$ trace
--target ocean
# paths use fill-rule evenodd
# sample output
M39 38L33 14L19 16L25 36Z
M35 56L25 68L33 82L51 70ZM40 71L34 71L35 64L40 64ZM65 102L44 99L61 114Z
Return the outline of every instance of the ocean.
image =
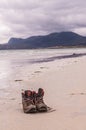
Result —
M33 74L35 70L39 70L40 68L47 67L47 62L53 62L53 60L49 60L49 61L46 60L52 57L62 56L67 55L72 55L74 53L86 53L86 49L85 48L81 48L71 49L67 48L69 49L45 49L29 50L0 50L0 89L7 87L11 86L10 85L9 82L12 80L23 79L27 77L30 77L31 72ZM63 61L65 60L60 59L62 60L57 59L55 60L58 60L58 68L60 68L60 67L65 65L67 63ZM65 61L67 61L66 58ZM43 62L40 62L41 60ZM37 62L38 60L39 62Z

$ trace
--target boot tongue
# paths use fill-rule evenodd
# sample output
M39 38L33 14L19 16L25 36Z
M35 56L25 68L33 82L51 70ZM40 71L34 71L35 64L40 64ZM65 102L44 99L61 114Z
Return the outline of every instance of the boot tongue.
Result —
M32 96L32 91L28 90L26 90L25 93L26 97L29 98L27 97L31 98Z
M29 97L32 95L31 91L28 91L27 94Z
M39 88L38 91L38 96L42 96L43 98L44 94L44 90L41 88Z

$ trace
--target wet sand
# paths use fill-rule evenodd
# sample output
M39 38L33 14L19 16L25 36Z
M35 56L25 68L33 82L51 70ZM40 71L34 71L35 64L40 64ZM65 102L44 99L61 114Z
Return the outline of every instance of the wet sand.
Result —
M55 56L47 58L38 59L36 60L30 61L30 63L38 63L49 62L62 59L75 58L79 57L86 56L86 53L75 53L71 54L70 55L68 54L60 56Z
M23 130L27 129L34 130L34 129L39 130L53 130L51 129L58 130L85 130L86 128L86 122L85 124L86 116L86 67L86 56L82 57L79 57L67 60L67 63L64 67L64 65L58 69L57 61L56 60L50 63L44 64L39 65L38 67L34 66L33 67L33 71L30 71L28 65L23 71L22 69L21 75L19 78L18 75L14 78L14 77L9 78L11 79L6 79L6 83L8 87L0 89L0 93L3 93L3 95L0 94L0 130ZM45 92L44 100L48 106L49 106L56 110L56 111L49 113L26 114L23 113L21 101L21 90L24 89L29 89L37 91L39 87L40 87L44 88Z

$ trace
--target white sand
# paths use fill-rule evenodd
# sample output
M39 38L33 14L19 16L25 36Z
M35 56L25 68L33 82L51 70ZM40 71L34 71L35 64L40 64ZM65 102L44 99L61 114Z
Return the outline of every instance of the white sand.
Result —
M0 130L86 130L86 57L81 57L79 58L66 60L69 63L59 69L58 68L57 63L58 61L53 62L45 64L45 66L43 63L44 68L39 69L35 68L32 69L36 72L32 76L32 72L29 73L29 76L31 73L31 77L26 78L25 74L26 70L22 71L21 80L23 74L23 81L19 81L15 82L12 77L8 82L9 83L11 87L0 90L6 94L2 97L1 95L0 102ZM44 88L45 92L44 101L45 99L46 104L47 104L54 109L56 109L56 111L49 113L26 114L23 113L21 101L21 89L27 89L36 90L40 87ZM29 68L27 66L27 72ZM36 71L41 71L39 72Z

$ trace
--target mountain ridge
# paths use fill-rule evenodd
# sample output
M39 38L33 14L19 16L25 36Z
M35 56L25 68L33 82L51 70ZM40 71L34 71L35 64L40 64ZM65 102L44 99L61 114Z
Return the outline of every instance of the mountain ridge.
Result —
M40 36L42 35L36 36L32 36L28 38L22 39L24 38L11 38L8 42L7 44L1 45L0 44L0 49L33 49L42 48L46 48L58 46L58 47L61 46L65 47L68 46L86 46L86 37L73 32L63 32L57 33L59 32L55 32L53 33L49 33L51 34Z

